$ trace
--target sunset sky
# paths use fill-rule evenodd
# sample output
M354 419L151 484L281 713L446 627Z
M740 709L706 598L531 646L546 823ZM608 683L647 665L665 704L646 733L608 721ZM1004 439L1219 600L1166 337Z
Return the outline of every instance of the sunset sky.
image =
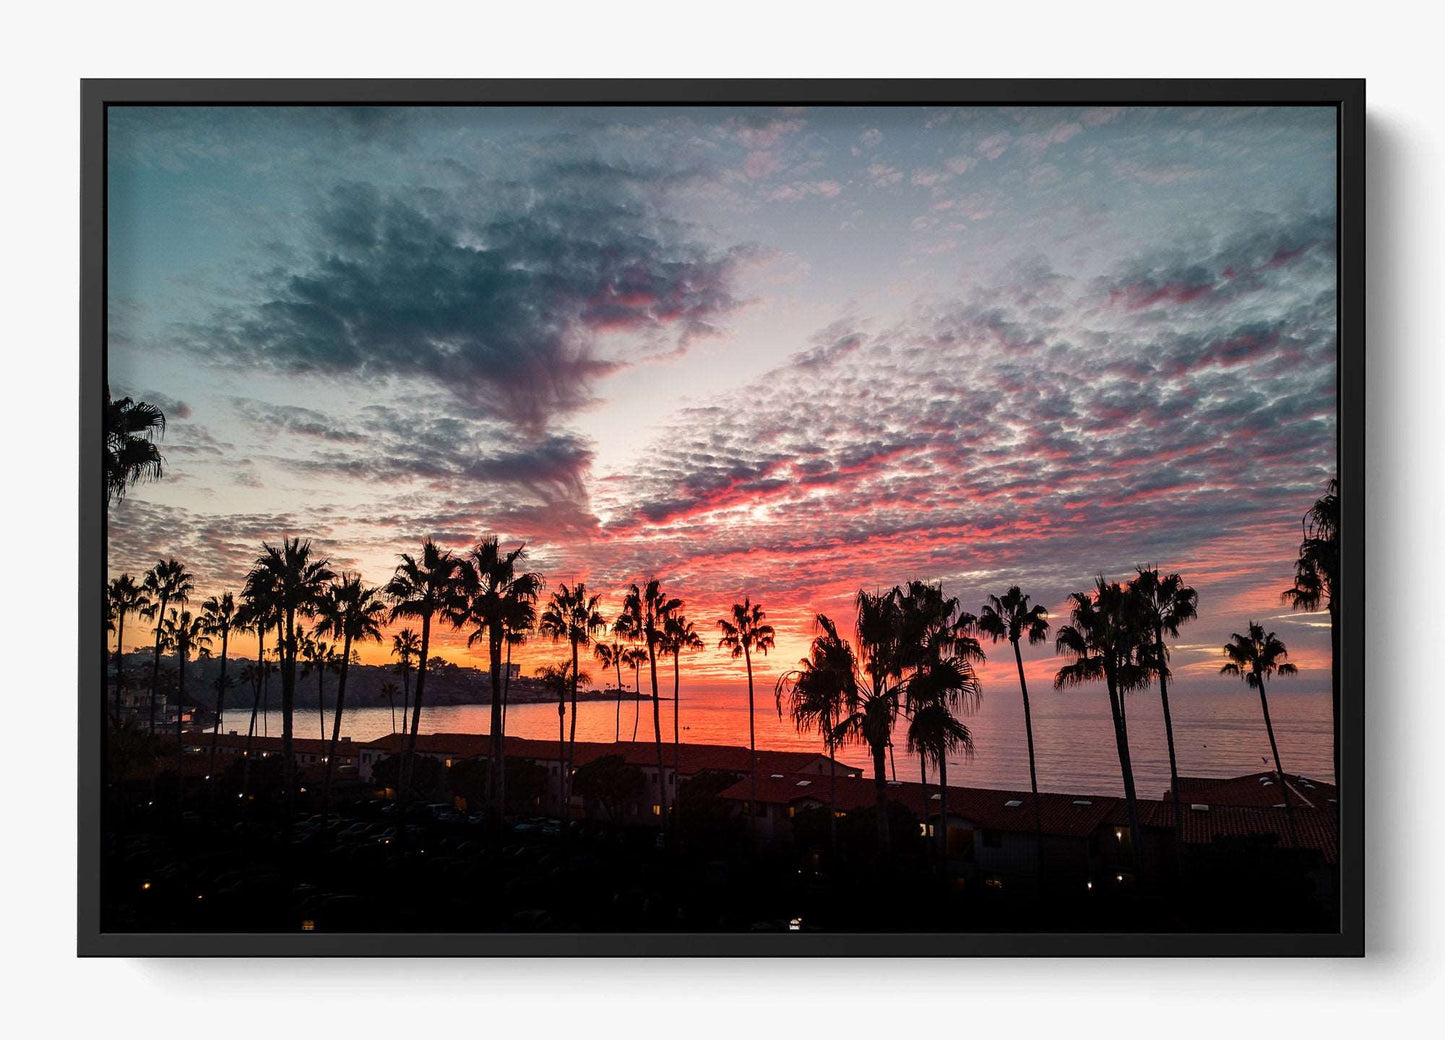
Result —
M714 683L739 672L713 645L714 619L744 593L761 602L780 634L767 676L802 654L818 610L850 623L852 593L918 578L939 581L970 610L1014 582L1053 611L1098 573L1122 580L1142 561L1180 572L1200 591L1200 619L1184 630L1173 663L1183 682L1216 683L1220 646L1252 617L1281 633L1303 670L1298 689L1328 687L1328 621L1282 608L1305 510L1335 470L1335 115L1333 109L303 109L111 108L109 118L109 386L166 410L165 480L138 488L111 513L110 571L140 574L164 555L185 561L205 592L238 588L264 540L310 536L322 555L378 584L427 536L461 550L491 531L527 547L549 581L586 580L614 616L625 584L659 576L710 638L695 674ZM461 635L442 629L433 648L458 663L475 663ZM1052 674L1051 645L1031 652L1031 672ZM523 657L528 670L559 652L538 642Z

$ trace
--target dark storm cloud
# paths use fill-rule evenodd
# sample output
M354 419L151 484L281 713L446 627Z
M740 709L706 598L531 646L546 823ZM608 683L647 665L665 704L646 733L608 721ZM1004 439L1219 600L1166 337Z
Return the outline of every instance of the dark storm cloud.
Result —
M472 409L532 430L591 402L593 380L637 357L602 357L597 338L613 330L634 333L637 341L675 348L714 331L738 303L731 289L734 270L747 249L715 250L696 240L689 229L664 217L638 184L650 181L646 173L572 161L543 168L524 186L491 186L507 204L483 216L440 192L419 190L403 197L359 183L337 185L314 220L319 243L309 264L268 278L265 300L198 331L212 358L233 364L265 366L286 373L378 379L399 377L446 389Z

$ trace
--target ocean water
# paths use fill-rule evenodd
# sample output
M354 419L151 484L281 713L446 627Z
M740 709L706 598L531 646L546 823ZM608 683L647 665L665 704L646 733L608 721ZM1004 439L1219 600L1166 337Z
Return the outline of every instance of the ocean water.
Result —
M1059 691L1030 689L1040 788L1051 791L1120 796L1122 788L1106 693L1102 686ZM1273 767L1258 695L1240 683L1237 689L1171 689L1170 701L1180 773L1186 775L1229 776ZM973 735L974 754L949 759L949 784L1028 790L1029 776L1023 712L1017 689L991 689L975 713L965 720ZM1330 700L1328 691L1301 691L1280 683L1270 696L1270 710L1285 770L1333 781ZM746 686L735 688L683 691L679 710L683 741L744 745L748 742ZM1159 798L1169 785L1168 757L1158 690L1130 693L1127 708L1131 753L1139 796ZM778 718L770 691L758 691L755 718L758 747L778 749L822 749L816 734L797 735L790 722ZM488 732L491 711L488 705L423 707L421 732ZM507 731L512 735L538 739L557 739L556 704L509 705ZM579 740L611 741L615 734L616 708L614 701L581 701L576 730ZM346 711L341 732L355 740L370 740L393 731L390 708L364 708ZM637 739L652 740L651 701L624 701L621 710L621 738L632 739L635 718ZM919 779L919 759L906 755L903 731L895 734L895 766L899 780ZM317 737L320 723L314 708L296 713L297 736ZM222 728L245 733L250 711L227 711ZM869 769L865 747L840 748L839 759ZM660 711L664 741L672 740L670 684ZM272 710L262 724L273 736L281 733L281 712Z

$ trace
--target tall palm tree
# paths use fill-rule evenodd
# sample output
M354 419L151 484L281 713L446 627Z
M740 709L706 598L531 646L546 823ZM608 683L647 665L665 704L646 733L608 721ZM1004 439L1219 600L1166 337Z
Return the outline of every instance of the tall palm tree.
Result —
M1246 634L1234 633L1229 644L1222 649L1227 660L1220 670L1221 674L1232 675L1242 678L1249 688L1258 690L1263 716L1276 769L1276 779L1280 788L1293 843L1298 845L1293 812L1289 796L1289 786L1281 766L1280 757L1267 702L1266 680L1276 675L1283 676L1296 674L1297 666L1287 661L1288 652L1283 642L1272 632L1266 633L1261 624L1250 620Z
M159 481L163 472L163 458L155 442L164 434L166 420L161 408L126 397L112 401L107 387L106 412L106 432L104 452L104 476L107 505L121 501L130 488L143 481Z
M169 605L185 605L194 591L194 578L181 563L172 558L160 561L143 577L143 588L150 603L141 612L142 617L155 620L155 640L149 700L149 729L154 734L156 700L163 635L162 631Z
M633 583L624 599L622 613L628 617L628 629L637 635L645 648L650 672L658 789L659 795L658 808L660 828L666 828L669 811L664 770L657 675L657 653L663 645L666 619L669 615L681 609L682 601L664 592L658 579L652 578L642 588Z
M1176 827L1182 827L1181 799L1176 753L1168 695L1169 651L1164 636L1177 638L1181 625L1197 617L1197 590L1184 584L1182 577L1176 573L1161 576L1156 567L1137 567L1137 577L1129 583L1127 592L1135 597L1147 632L1151 639L1149 667L1158 676L1169 760Z
M296 783L294 748L294 709L298 656L297 619L313 616L322 591L333 576L326 559L313 559L311 541L288 537L278 547L265 543L252 569L265 575L273 590L281 629L282 735L288 809L294 806ZM291 814L287 812L288 828Z
M559 764L558 797L559 815L565 820L568 813L568 802L566 772L568 767L569 745L566 722L568 692L579 682L590 683L590 677L584 672L580 677L573 673L570 660L561 664L548 664L538 669L537 676L543 685L557 695ZM564 838L567 832L563 829Z
M977 621L978 631L996 643L1006 639L1013 648L1023 705L1035 823L1037 854L1042 866L1042 830L1037 778L1035 746L1032 728L1030 703L1021 655L1021 640L1026 639L1032 645L1046 641L1049 629L1047 610L1041 605L1031 604L1028 596L1016 585L1010 587L1002 597L991 595L980 611Z
M316 635L328 635L334 640L341 640L342 648L339 657L339 675L331 736L327 752L323 788L323 804L329 812L331 780L344 711L347 681L355 644L370 641L381 642L381 629L387 609L381 598L382 589L363 585L359 574L343 572L340 577L329 584L318 601Z
M594 644L593 651L594 656L604 669L613 668L616 674L617 688L615 719L615 741L620 740L620 716L622 696L621 668L625 651L625 647L619 642L615 640L608 642L598 642Z
M890 846L887 789L886 756L891 743L892 726L897 713L902 673L900 658L903 624L899 588L885 592L870 593L860 589L855 598L855 640L859 677L852 690L853 697L837 727L837 743L854 742L865 745L869 750L874 772L875 801L880 859L886 861Z
M942 585L913 580L901 589L901 604L905 621L900 663L908 672L903 688L903 708L910 719L936 704L941 704L947 714L972 713L981 697L981 687L973 666L984 661L985 655L974 633L978 621L972 614L962 611L958 599L945 596ZM932 747L925 743L912 748L919 755L922 786L927 789L927 763L934 757ZM941 735L941 729L926 731Z
M208 771L208 775L214 779L219 732L225 707L225 696L230 684L227 676L228 646L231 632L240 626L241 616L232 593L228 592L208 597L202 604L201 621L205 634L220 638L220 673L216 683L215 718Z
M634 671L634 727L632 733L631 740L635 741L637 737L637 732L640 719L640 666L648 662L648 654L645 648L638 646L628 646L623 651L621 660L623 664L632 667Z
M123 574L111 580L107 587L107 595L109 606L114 616L116 628L116 643L114 697L113 707L115 722L119 724L122 708L122 693L124 678L124 626L127 615L144 612L150 605L150 599L146 589L129 574Z
M495 536L489 536L476 545L460 564L460 596L447 615L454 625L471 627L467 645L485 641L488 647L491 690L490 753L488 763L487 787L492 813L493 834L498 834L504 810L503 794L505 745L502 727L502 674L503 650L522 605L534 605L543 588L541 574L523 571L520 566L527 558L525 544L504 552Z
M186 696L186 667L189 659L193 653L201 657L209 657L209 640L203 620L189 611L172 608L167 618L162 623L164 629L163 644L171 649L177 658L178 674L177 701L174 730L177 764L177 783L183 787L184 776L182 762L184 751L182 719Z
M392 577L384 588L384 593L392 603L389 620L406 617L420 620L422 628L417 648L418 664L416 691L412 704L412 718L409 726L404 714L403 725L405 737L398 783L398 804L404 814L408 792L415 746L424 694L432 620L439 613L445 616L459 604L458 570L461 564L457 557L428 538L417 557L402 552Z
M1337 479L1330 478L1323 494L1302 517L1302 537L1293 585L1282 592L1282 597L1294 610L1315 611L1324 603L1330 617L1332 661L1332 685L1333 765L1337 783L1340 771L1339 736L1340 683L1339 670L1340 647L1338 618L1335 597L1339 568L1338 530L1340 517Z
M567 806L567 782L571 770L575 765L575 746L577 715L577 689L579 673L579 648L591 645L594 636L605 628L605 620L597 609L601 595L589 595L584 582L579 582L570 587L565 583L559 583L541 614L538 626L541 633L555 642L568 642L571 652L571 662L568 674L571 684L571 717L567 756L563 766L562 777L563 806Z
M673 703L673 755L674 777L680 793L681 780L680 759L680 657L683 652L691 652L703 649L705 645L693 622L684 615L680 608L665 617L663 650L671 654L674 680ZM680 803L675 800L675 807Z
M1071 623L1057 630L1056 649L1060 655L1071 655L1075 660L1058 671L1054 683L1056 689L1103 680L1108 694L1135 860L1141 862L1143 844L1122 698L1130 691L1146 685L1150 674L1147 666L1151 636L1144 625L1136 600L1117 583L1109 583L1099 576L1092 594L1076 592L1069 596Z
M420 638L415 631L408 627L393 635L391 655L399 659L395 669L402 678L403 707L402 716L403 724L402 728L404 736L407 730L407 722L410 693L410 685L409 681L412 662L418 655L421 649Z
M789 716L799 734L815 729L822 736L829 759L829 811L830 845L836 848L836 754L839 724L857 698L857 663L851 646L839 634L833 620L819 613L816 618L816 634L810 646L808 657L800 660L798 668L781 674L775 686L775 698L779 717Z
M907 733L907 743L910 751L926 757L936 764L939 774L940 804L940 820L937 832L940 853L946 872L948 849L947 839L948 813L947 758L961 747L968 757L973 754L973 739L968 727L953 714L945 700L936 697L925 700L913 710Z
M755 650L765 655L774 645L774 629L765 622L765 614L760 605L752 603L746 596L744 602L733 604L729 617L718 619L717 625L721 633L718 646L729 651L734 659L743 657L746 664L748 688L750 775L749 817L751 822L756 811L757 789L757 773L755 727L754 689L751 655Z
M242 601L238 611L239 619L237 627L254 631L257 639L257 659L250 676L253 688L253 706L249 723L243 767L242 795L248 794L253 742L257 728L258 714L268 702L267 691L272 667L266 656L266 634L279 615L273 577L269 572L253 570L248 575L243 586Z
M318 717L320 729L319 739L324 742L326 738L326 730L324 710L324 677L328 671L335 676L341 673L341 662L334 644L321 638L320 625L311 633L299 633L299 654L304 662L301 673L303 679L314 673L317 677L318 699ZM321 602L318 601L317 609L319 614Z

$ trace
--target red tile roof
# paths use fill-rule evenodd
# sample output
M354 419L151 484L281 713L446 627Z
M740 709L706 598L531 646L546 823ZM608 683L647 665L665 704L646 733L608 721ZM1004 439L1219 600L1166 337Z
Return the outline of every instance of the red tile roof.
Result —
M1275 835L1283 848L1292 846L1290 822L1285 810L1272 807L1229 806L1211 805L1206 809L1195 809L1186 804L1182 809L1182 837L1186 844L1208 844L1218 838ZM1337 856L1338 834L1334 810L1296 806L1292 813L1299 847L1314 850L1323 854L1327 862L1334 862ZM1141 827L1161 829L1174 829L1174 809L1172 801L1138 800ZM1127 826L1126 807L1121 799L1110 821L1117 826Z
M747 773L751 757L747 748L734 746L685 743L678 748L678 761L683 775L690 776L706 770ZM485 734L432 733L418 734L416 747L419 752L457 758L484 757L490 753L491 737ZM619 755L631 764L641 767L656 766L656 745L651 742L579 742L574 751L576 764L580 766L610 755ZM760 749L757 754L759 772L801 771L811 769L826 769L827 757L817 752L773 751ZM554 740L539 740L508 736L505 740L504 754L509 757L556 761L559 757L559 742ZM361 746L387 754L400 752L404 738L399 734L388 734ZM664 766L670 768L674 760L674 749L670 743L663 743ZM858 773L857 768L839 763L839 775Z
M1180 802L1218 806L1236 806L1270 808L1282 804L1284 799L1274 773L1267 771L1228 778L1179 777ZM1294 774L1285 774L1293 804L1322 809L1329 808L1338 795L1334 784ZM1172 802L1172 791L1166 791L1162 800Z

